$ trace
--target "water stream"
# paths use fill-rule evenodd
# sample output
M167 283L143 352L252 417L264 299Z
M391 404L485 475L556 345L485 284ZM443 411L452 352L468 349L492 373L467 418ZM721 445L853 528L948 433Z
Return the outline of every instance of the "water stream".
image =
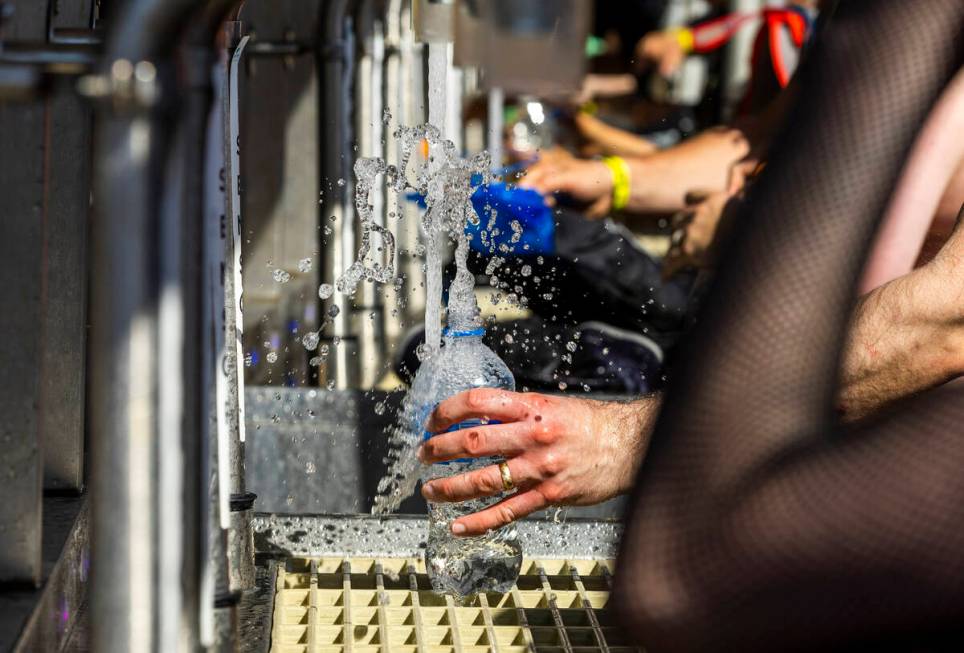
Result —
M488 181L490 165L488 154L484 152L469 159L463 159L452 142L442 138L437 127L429 124L416 127L400 127L395 136L399 141L399 162L396 167L379 158L360 158L355 165L355 206L363 230L357 258L335 284L339 292L352 296L361 282L396 283L395 256L395 239L390 229L379 225L373 218L372 196L379 181L393 189L399 203L404 202L407 194L414 193L424 197L426 206L421 223L421 234L426 246L426 284L427 296L425 312L426 343L418 352L423 365L431 366L434 353L438 351L441 328L441 297L443 252L449 241L456 241L456 277L450 290L449 312L469 312L475 310L474 277L467 269L468 242L465 232L466 221L479 221L470 199L476 183ZM422 469L415 456L421 434L399 425L389 436L389 472L380 484L374 510L377 514L391 512L408 496L413 493ZM403 403L402 416L426 402L410 392ZM428 157L425 161L416 155L423 142L427 144ZM445 370L432 370L429 366L424 373L444 374ZM400 205L394 215L405 215ZM405 424L404 416L398 423Z
M393 166L380 158L359 158L355 164L355 205L362 228L361 240L357 258L335 284L339 292L352 296L361 282L398 284L395 263L395 239L390 225L380 226L374 218L373 196L380 182L392 190L398 204L393 215L399 218L405 215L403 204L407 195L414 193L424 198L426 208L421 219L420 237L425 247L425 342L418 351L424 374L445 375L445 370L432 370L433 355L439 351L441 336L443 254L451 241L456 243L456 276L450 289L448 312L466 313L477 310L474 295L474 278L466 266L469 245L465 232L467 221L479 221L470 200L475 186L489 181L491 165L487 151L465 160L447 135L447 87L451 44L431 42L428 47L429 123L415 127L399 127L394 136L398 141L398 164ZM420 430L406 427L406 418L426 402L411 390L404 400L398 424L389 437L388 474L381 481L373 512L380 514L394 511L403 500L412 494L423 470L415 455L422 436Z

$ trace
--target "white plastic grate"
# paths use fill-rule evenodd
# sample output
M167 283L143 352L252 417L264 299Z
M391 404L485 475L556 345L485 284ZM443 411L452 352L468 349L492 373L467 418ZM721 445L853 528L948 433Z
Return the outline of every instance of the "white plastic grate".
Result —
M411 558L291 558L277 572L271 651L278 653L584 653L599 651L626 653L640 651L627 640L607 609L613 564L611 560L525 560L516 586L509 594L481 594L462 607L449 597L433 593L422 560Z

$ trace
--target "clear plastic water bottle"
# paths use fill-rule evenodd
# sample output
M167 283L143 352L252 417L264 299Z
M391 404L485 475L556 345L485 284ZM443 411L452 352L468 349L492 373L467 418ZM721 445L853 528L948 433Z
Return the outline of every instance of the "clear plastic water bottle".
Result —
M429 529L425 559L427 569L434 590L451 594L461 601L481 592L508 592L514 584L521 568L522 552L516 527L512 524L477 537L455 537L450 530L452 521L461 516L479 511L499 501L503 497L497 496L456 503L429 503ZM484 331L475 315L468 319L454 319L450 310L449 327L443 333L443 345L439 353L422 365L413 383L412 392L423 398L421 416L423 426L436 405L447 398L469 389L485 387L515 390L515 382L512 373L501 359L481 341ZM501 457L458 460L431 465L423 480L452 476L502 462ZM450 427L449 432L483 424L480 420L469 420ZM432 436L423 427L425 440Z

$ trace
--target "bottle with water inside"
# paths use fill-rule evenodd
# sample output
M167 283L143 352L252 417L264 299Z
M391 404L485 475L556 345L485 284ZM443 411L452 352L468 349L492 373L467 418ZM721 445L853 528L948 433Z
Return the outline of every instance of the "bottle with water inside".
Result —
M461 516L479 511L498 502L503 496L494 496L457 503L429 503L429 529L425 561L434 591L450 593L461 600L481 592L508 592L514 584L521 568L522 552L516 527L512 524L477 537L455 537L450 530L452 521ZM488 387L514 390L515 382L512 373L501 359L482 342L484 332L476 310L460 315L454 312L450 303L448 328L443 332L443 345L440 352L424 363L413 381L412 393L422 397L420 414L424 440L432 436L423 426L435 406L445 399L472 388ZM499 463L502 458L465 459L435 464L428 469L424 480L452 476ZM467 420L451 427L449 432L481 425L481 420Z

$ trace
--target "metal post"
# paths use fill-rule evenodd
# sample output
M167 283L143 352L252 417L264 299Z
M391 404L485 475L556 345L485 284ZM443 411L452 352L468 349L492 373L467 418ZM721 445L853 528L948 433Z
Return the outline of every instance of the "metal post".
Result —
M355 116L355 134L359 157L382 157L383 130L382 125L382 82L384 55L384 41L383 22L377 13L376 0L361 0L356 7L356 24L359 49L354 78ZM375 386L382 370L385 354L384 308L380 287L370 283L361 283L357 289L353 303L352 329L358 338L359 387L367 389ZM372 192L373 220L378 224L385 225L384 196L380 186L376 185ZM354 219L355 242L361 242L361 221Z
M216 59L214 47L215 36L234 0L209 0L204 10L196 16L188 32L183 50L185 90L182 108L182 154L183 196L179 218L183 223L184 251L182 257L183 303L190 318L184 320L184 342L182 346L184 421L184 457L183 492L186 499L182 517L187 525L183 532L181 564L184 587L188 588L182 597L175 591L168 592L168 603L181 603L181 624L170 618L162 608L157 622L168 627L159 631L160 650L169 650L178 645L188 650L214 643L211 627L216 598L211 590L210 540L222 535L221 531L211 531L208 486L211 442L218 436L211 419L215 406L214 379L224 373L225 365L214 345L213 323L224 325L217 318L228 313L233 304L226 304L221 274L232 267L222 265L224 254L221 236L224 219L225 202L220 190L222 181L217 171L209 171L208 165L213 149L219 156L224 149L220 132L212 133L210 122L212 109L220 116L221 105L215 106L212 76ZM221 211L211 213L206 205L212 195L221 197ZM175 573L174 556L162 549L161 556ZM230 407L231 414L238 415L237 404Z
M351 88L353 55L352 34L348 21L352 0L328 0L322 14L318 42L318 72L321 77L319 87L324 105L320 115L320 187L323 192L319 221L322 226L328 226L333 230L323 246L323 279L330 284L341 275L354 257L353 218L350 189L352 151L350 145L351 123ZM333 316L330 332L323 334L322 342L327 342L332 350L325 366L326 378L322 379L341 389L356 387L358 379L357 337L351 332L350 314L347 298L336 292L322 302L323 316Z
M200 597L199 638L202 646L210 647L216 643L218 635L216 601L220 589L228 586L228 566L226 548L226 535L221 522L222 511L227 511L228 491L222 484L218 468L223 441L227 441L227 380L218 364L228 336L225 326L234 303L226 301L226 282L230 278L227 254L228 241L232 240L230 195L225 140L227 105L227 52L221 51L211 71L214 88L214 101L208 118L205 178L205 242L209 247L205 252L205 282L203 288L206 294L203 330L203 359L212 362L204 377L204 395L208 402L205 436L206 450L204 456L206 465L202 479L202 488L208 493L201 527L205 529L206 557L202 562ZM224 35L229 49L236 43L227 27Z
M0 288L0 336L11 345L4 348L0 362L5 372L0 395L0 477L4 477L5 499L0 505L0 582L40 583L42 575L42 486L44 461L42 443L47 366L37 364L46 359L45 315L48 304L47 242L49 237L50 115L49 100L17 104L10 101L34 99L41 80L40 71L6 57L0 72L0 189L4 238L0 245L3 284ZM6 55L11 46L9 38L39 40L43 33L42 12L35 6L16 7L7 3L0 7L0 53Z
M220 526L227 529L228 584L219 588L218 603L225 607L230 597L254 585L254 561L250 517L255 496L246 492L244 467L245 417L242 336L243 318L242 312L241 235L242 221L241 200L239 75L248 40L243 34L243 26L234 21L227 26L231 57L228 64L220 117L223 124L222 150L226 182L224 223L225 227L224 251L219 253L224 261L221 302L215 309L224 307L224 321L219 325L223 332L217 341L216 374L223 390L215 393L222 404L218 408L218 473L220 490L229 494L217 504L221 513Z
M1 359L5 380L0 388L0 446L3 452L0 464L0 477L4 478L5 496L0 505L0 580L39 583L41 576L41 513L43 462L41 440L41 406L37 406L43 384L41 366L36 363L43 358L43 309L46 289L43 267L47 217L47 163L45 159L48 127L46 106L42 103L17 106L2 102L0 108L0 189L2 194L3 236L0 247L4 283L0 287L0 311L4 315L0 332L7 344Z
M388 0L384 6L385 35L384 40L384 92L383 103L387 119L384 123L384 158L389 165L397 165L399 160L398 142L394 135L402 118L403 110L402 87L402 0ZM385 289L385 299L383 311L383 319L386 345L386 353L399 342L405 326L404 295L404 286ZM404 209L399 209L399 200L404 203L404 198L398 198L392 188L387 188L384 198L386 216L385 225L398 236L398 242L402 243ZM391 262L399 276L404 272L401 268L402 257L396 249L396 259Z
M503 89L495 86L488 91L487 132L487 144L491 158L492 170L500 170L503 166L504 97Z
M424 123L427 119L424 66L424 45L416 42L412 21L412 0L403 0L400 22L401 36L401 102L402 112L399 120L400 124L412 126ZM415 324L424 320L425 300L425 277L424 254L419 255L420 211L416 205L407 201L399 230L399 243L405 254L400 256L399 265L405 279L402 291L405 295L406 323Z
M84 425L87 300L87 235L90 204L92 123L90 107L73 93L54 93L47 100L50 135L48 207L47 258L46 262L47 296L43 328L46 344L43 357L44 376L42 426L45 476L44 487L50 489L79 491L84 485ZM79 2L70 7L74 13L85 10L94 3ZM47 33L55 31L51 23ZM88 20L93 23L93 14Z
M196 650L199 582L202 442L202 382L196 341L200 332L202 267L196 230L201 230L198 173L205 115L203 83L196 77L187 100L188 118L178 131L173 111L178 95L171 57L191 13L205 4L195 0L133 0L121 6L107 43L106 68L99 82L86 85L104 90L104 103L98 106L95 199L98 216L92 233L93 255L90 410L92 445L92 649L100 651Z

